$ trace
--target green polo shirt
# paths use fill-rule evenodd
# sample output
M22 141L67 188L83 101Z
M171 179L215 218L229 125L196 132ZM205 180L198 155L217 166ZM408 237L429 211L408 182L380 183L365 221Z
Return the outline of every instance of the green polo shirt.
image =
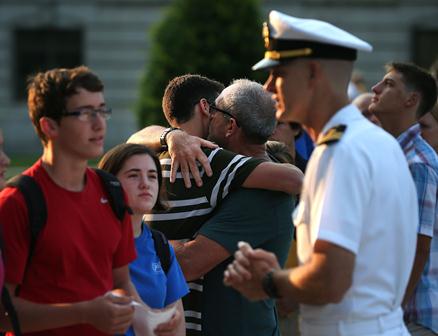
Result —
M262 248L276 254L281 266L283 265L287 257L293 233L293 227L291 216L294 202L292 196L279 192L250 189L239 189L228 196L217 213L202 226L199 233L220 244L233 255L237 248L237 243L242 240L247 241L254 248ZM253 336L279 335L278 318L273 300L265 300L251 303L235 290L223 285L223 274L227 266L234 258L230 257L204 276L202 304L202 329L204 335Z

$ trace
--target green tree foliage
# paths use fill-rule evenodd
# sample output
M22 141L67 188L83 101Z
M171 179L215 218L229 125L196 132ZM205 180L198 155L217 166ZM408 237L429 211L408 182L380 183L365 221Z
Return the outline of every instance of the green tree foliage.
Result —
M169 81L176 76L188 73L204 75L228 85L232 79L241 78L260 79L260 74L255 73L251 70L251 66L260 59L263 53L263 41L261 35L261 26L260 5L259 0L174 0L165 13L163 19L151 30L151 45L149 62L140 86L140 96L137 109L139 126L143 127L152 124L167 125L162 113L161 101L164 90Z

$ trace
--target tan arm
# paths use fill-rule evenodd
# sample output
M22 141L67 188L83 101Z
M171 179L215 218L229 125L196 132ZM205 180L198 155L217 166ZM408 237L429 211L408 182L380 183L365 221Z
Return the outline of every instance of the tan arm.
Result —
M298 302L308 304L320 305L340 302L347 290L351 287L355 262L355 255L351 252L341 247L325 241L318 240L315 244L314 251L309 262L291 270L281 271L279 275L278 288L282 297L291 297ZM274 274L274 281L277 279Z
M144 145L148 147L157 152L161 151L160 137L165 129L164 127L156 125L152 125L144 128L130 136L130 138L125 142L130 143L135 143Z
M266 189L266 190L281 191L289 194L296 195L300 193L303 181L304 175L299 168L290 164L284 164L269 162L263 162L255 168L251 174L247 178L243 184L243 187L247 188Z
M355 255L346 249L325 241L318 240L315 245L313 254L308 262L296 268L285 270L281 270L275 255L260 249L249 251L240 250L236 252L236 260L228 266L224 280L225 284L233 287L252 300L265 299L267 295L262 288L262 280L270 270L274 270L273 280L277 288L280 297L296 302L315 305L320 305L339 302L351 286L355 261Z
M131 322L133 313L133 309L130 304L131 299L125 296L117 297L111 295L108 293L92 300L75 303L43 304L36 303L16 297L12 298L19 320L22 332L31 332L70 326L81 324L89 324L106 333L113 334L125 333ZM2 314L0 318L0 324L3 330L10 330L11 326L8 318ZM6 284L10 293L14 293L16 285L10 284Z
M197 186L202 186L202 181L197 164L198 161L203 167L208 177L211 176L212 172L209 161L201 147L214 148L218 146L209 141L189 134L182 130L176 130L167 134L166 139L168 150L172 160L171 167L170 181L173 183L176 178L176 174L179 168L183 177L185 186L190 189L191 185L190 176L192 176ZM161 151L160 136L166 128L159 126L149 126L134 134L128 139L127 143L137 143L145 145L157 152Z
M221 262L228 258L230 254L226 249L216 242L202 235L197 235L194 240L184 243L172 241L177 259L187 281L191 281L199 278L208 272Z
M113 269L112 273L113 277L113 283L114 289L121 289L125 291L130 296L135 300L139 302L143 302L142 301L135 287L131 281L130 278L129 269L129 265L125 265L125 266L118 268Z

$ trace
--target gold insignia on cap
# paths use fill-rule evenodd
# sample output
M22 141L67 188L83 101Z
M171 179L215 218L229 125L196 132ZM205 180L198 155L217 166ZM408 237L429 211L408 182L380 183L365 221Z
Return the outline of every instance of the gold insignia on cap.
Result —
M267 22L265 22L263 23L262 34L264 41L265 48L268 49L270 44L270 35L269 26Z
M265 58L267 59L278 60L282 58L289 58L307 56L312 54L313 50L310 48L305 48L301 49L292 50L276 51L266 51L265 54Z
M330 128L328 131L327 130L319 141L318 139L317 145L326 144L331 144L336 142L339 141L345 132L347 126L343 124Z

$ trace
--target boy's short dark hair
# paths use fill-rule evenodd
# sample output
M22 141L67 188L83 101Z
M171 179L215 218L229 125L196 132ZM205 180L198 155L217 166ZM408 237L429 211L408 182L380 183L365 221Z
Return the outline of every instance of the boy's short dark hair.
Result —
M401 74L406 87L411 90L419 92L421 96L419 107L417 111L417 119L420 118L432 109L436 102L437 98L437 88L436 83L431 74L417 65L410 63L393 62L387 64L385 67L388 72L393 70Z
M38 73L34 76L29 78L28 85L28 109L30 118L39 137L46 144L47 140L39 125L39 120L43 117L49 117L57 122L61 119L62 115L65 111L67 98L77 93L79 87L91 92L102 92L104 88L103 83L88 67L80 66L75 68L69 69L58 68L43 72Z
M176 77L170 81L165 90L162 102L163 111L167 120L171 125L173 120L180 124L189 121L193 115L193 107L198 103L201 98L205 98L208 101L214 101L224 88L224 85L218 82L199 75L186 74L186 75Z

